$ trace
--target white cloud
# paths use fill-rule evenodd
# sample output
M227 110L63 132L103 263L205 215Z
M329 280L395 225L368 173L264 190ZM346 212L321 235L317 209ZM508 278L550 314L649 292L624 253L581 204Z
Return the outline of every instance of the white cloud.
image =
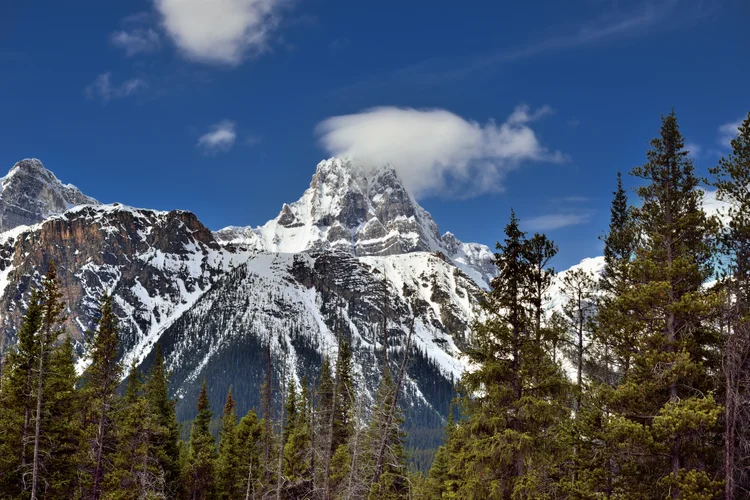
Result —
M719 141L723 146L730 147L730 143L732 139L736 138L738 134L738 130L743 120L739 119L735 122L732 122L721 125L718 130L719 136Z
M201 62L237 65L248 55L257 54L266 50L269 36L278 23L279 11L286 0L154 0L156 8L161 15L164 28L177 46L188 58Z
M701 155L702 148L699 144L695 143L691 143L687 142L689 143L685 143L685 148L688 152L688 156L692 158L696 158Z
M316 127L323 147L330 153L337 156L351 157L371 167L389 163L396 169L408 189L417 197L433 194L447 194L464 197L502 189L502 181L506 173L526 161L562 161L565 157L559 152L551 152L540 143L535 132L529 126L530 122L552 112L550 108L544 107L532 112L527 106L518 106L504 123L497 125L493 120L483 125L441 109L419 110L410 108L380 107L365 110L359 113L328 118Z
M113 99L127 97L135 94L147 86L146 80L138 78L130 79L118 84L112 82L111 73L108 72L98 75L94 81L86 87L85 92L86 96L91 99L100 99L105 102Z
M590 218L590 213L562 213L558 214L549 214L533 217L524 221L522 219L521 224L532 231L546 231L558 229L565 227L582 224L588 222Z
M706 214L713 216L717 216L725 223L729 223L728 210L732 204L723 200L719 200L717 196L718 192L717 190L703 190L703 209Z
M132 56L141 53L151 53L157 51L161 45L161 40L159 34L154 30L150 28L136 28L129 31L124 30L113 32L110 38L112 44L125 50L127 56Z
M220 152L227 151L232 148L236 140L237 136L235 123L228 120L224 120L212 126L209 132L202 135L199 139L197 145L200 148L207 154L214 154Z

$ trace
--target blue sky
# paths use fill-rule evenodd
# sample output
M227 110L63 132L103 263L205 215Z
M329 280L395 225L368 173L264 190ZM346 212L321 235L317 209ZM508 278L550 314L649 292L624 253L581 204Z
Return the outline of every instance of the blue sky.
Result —
M318 161L335 153L358 154L373 162L386 158L396 165L444 231L450 230L463 240L492 244L500 237L512 205L528 230L542 229L559 244L558 269L602 251L597 237L606 227L616 172L643 163L648 142L658 131L660 115L675 107L686 140L694 146L696 166L703 173L726 149L722 126L736 122L750 110L748 47L750 8L746 1L607 1L535 2L384 0L374 3L328 0L193 0L37 2L1 2L0 8L0 165L4 170L23 157L38 157L61 178L102 201L152 208L193 210L211 230L228 225L258 225L275 216L283 203L296 200L308 185Z

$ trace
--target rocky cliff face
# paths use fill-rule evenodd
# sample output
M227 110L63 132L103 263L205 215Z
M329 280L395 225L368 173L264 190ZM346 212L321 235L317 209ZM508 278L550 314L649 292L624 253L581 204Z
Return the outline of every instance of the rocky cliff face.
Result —
M4 351L13 343L30 289L38 284L50 261L55 261L63 287L64 299L69 307L68 330L76 340L79 353L83 353L82 334L93 326L98 300L105 291L114 294L116 311L121 321L122 350L129 356L145 356L166 325L190 306L232 263L233 255L217 244L210 233L192 213L182 211L164 212L136 209L116 204L80 206L29 227L20 227L0 235L0 312L0 350Z
M61 213L77 205L88 204L99 204L96 200L84 195L73 185L64 185L57 179L53 173L43 167L42 163L36 159L24 159L14 165L7 175L0 180L0 232L12 229L18 226L35 224L52 215Z

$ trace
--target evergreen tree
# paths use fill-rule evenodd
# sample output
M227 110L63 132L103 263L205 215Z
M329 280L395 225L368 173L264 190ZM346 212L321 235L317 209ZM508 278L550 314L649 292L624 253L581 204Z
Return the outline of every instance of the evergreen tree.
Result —
M37 333L38 355L35 361L36 371L32 385L32 391L35 401L35 409L33 415L34 432L33 437L33 455L31 471L31 496L32 500L38 499L42 492L49 483L45 476L48 472L47 461L50 456L48 452L49 443L46 439L49 421L47 408L49 392L47 386L50 375L49 359L55 342L64 331L63 324L65 320L64 312L65 308L62 298L61 286L54 263L50 262L48 271L43 280L40 298L42 309L42 316L41 327Z
M317 402L314 416L316 425L314 431L316 438L315 460L320 464L315 472L317 476L315 479L317 485L325 489L328 482L328 471L326 465L330 465L331 448L330 437L330 424L334 409L334 381L330 363L328 356L324 356L316 390Z
M453 486L452 482L456 479L451 475L451 469L453 460L452 453L452 448L456 443L452 441L451 437L455 428L453 403L450 405L448 416L448 420L445 429L445 435L443 444L439 447L436 453L431 467L428 473L425 484L423 488L423 496L426 498L440 498L449 497L449 492L453 491Z
M273 452L274 443L271 390L272 392L272 377L271 356L270 337L265 345L265 359L266 363L265 378L261 388L261 400L264 426L263 441L263 461L262 465L263 471L263 483L264 487L270 487L273 468Z
M289 437L293 432L297 423L298 417L298 398L296 388L294 384L289 382L287 396L285 403L285 418L282 445L286 445Z
M600 284L605 291L616 292L627 279L627 267L635 250L637 240L631 211L628 205L628 198L622 182L622 173L617 172L617 187L613 195L610 211L609 233L603 237L605 266L602 271Z
M240 490L246 500L257 498L261 492L263 477L262 471L263 457L263 438L265 431L265 424L257 415L254 410L250 410L241 420L237 428L237 435L240 454L240 462L239 467L242 472L242 478Z
M50 357L48 377L46 390L48 394L45 415L45 431L47 443L46 486L45 497L50 498L64 498L77 488L78 456L82 437L81 400L80 393L76 390L77 376L75 369L74 354L72 340L68 334L62 343L54 349Z
M218 498L227 500L240 498L242 493L242 480L245 472L241 465L241 461L237 430L236 404L232 396L232 392L230 387L224 407L220 425L218 454L216 466L216 471Z
M714 498L720 489L720 483L715 479L719 464L715 448L718 430L717 422L721 409L713 398L710 372L718 370L719 335L713 323L720 299L713 291L704 289L703 285L712 274L715 225L701 209L701 194L692 162L687 156L674 112L662 119L661 136L653 140L644 165L633 169L633 175L648 182L636 190L643 205L634 211L635 223L640 235L633 262L628 271L635 284L627 288L616 300L629 315L620 317L636 335L631 366L627 376L616 391L618 416L612 420L612 433L630 453L619 465L622 493L630 497Z
M618 171L617 180L617 188L613 195L608 235L603 236L605 264L600 277L599 286L602 292L598 306L598 327L594 333L594 344L591 348L596 351L599 369L598 380L613 387L620 380L626 379L629 373L637 341L637 326L633 320L633 313L628 303L619 299L633 284L630 270L637 244L637 234L632 211L628 205L628 199L622 183L622 175Z
M312 486L309 475L310 469L311 441L311 433L307 403L307 391L305 387L307 382L303 379L303 387L302 394L298 396L294 384L290 384L286 407L286 426L284 432L284 445L283 449L284 459L284 476L289 484L289 490L297 496L309 495L312 491Z
M353 431L353 413L354 403L356 396L352 371L352 356L351 349L348 342L342 339L339 343L339 349L336 367L336 383L339 387L336 391L337 396L335 404L334 413L332 447L334 451L342 446L346 446Z
M128 376L124 397L119 401L116 421L117 450L112 457L112 470L105 479L106 498L126 500L167 498L165 473L156 455L156 449L153 443L155 437L163 433L144 393L142 380L133 360Z
M189 455L187 467L187 491L189 500L211 500L215 498L215 470L216 452L214 438L209 429L212 416L208 399L206 383L204 379L197 406L198 412L192 426L189 444Z
M461 413L466 419L453 428L448 444L452 451L453 473L459 480L450 485L454 496L461 498L548 498L557 495L561 467L567 456L566 437L568 386L559 368L551 359L535 332L535 303L530 301L529 288L534 286L535 263L529 261L527 242L515 215L513 211L506 229L504 244L498 243L495 261L499 273L492 283L493 289L482 300L482 320L473 326L475 343L468 355L478 368L464 375L461 382Z
M104 294L100 304L100 318L90 348L91 364L86 371L85 404L89 411L86 420L86 432L89 443L88 469L91 476L90 483L90 495L92 499L97 500L102 496L104 478L108 471L110 460L109 455L116 450L116 435L114 430L115 405L117 400L116 393L121 378L122 367L118 360L119 339L118 334L118 321L112 308L112 300L110 295Z
M161 344L157 344L153 363L149 371L145 384L145 396L148 401L149 410L155 422L155 433L152 437L150 446L154 448L153 454L158 463L158 468L164 472L166 490L172 496L178 495L179 487L179 476L180 472L178 444L180 440L180 428L176 418L175 408L176 402L169 397L169 377L166 370Z
M536 338L536 342L541 342L543 333L542 328L543 307L547 291L551 285L554 274L554 269L548 267L550 261L558 252L557 246L545 236L537 233L525 243L525 258L529 264L528 291L530 303L532 307L533 325Z
M18 333L18 338L15 348L8 353L4 366L2 377L2 388L0 392L0 427L5 431L0 433L0 491L6 492L10 496L19 496L24 486L23 475L31 464L31 453L33 442L33 413L36 401L33 396L35 369L38 365L39 345L38 333L42 322L42 307L38 292L32 289L26 311Z
M730 220L721 238L721 246L726 259L727 276L724 280L730 297L725 320L728 326L724 340L724 356L722 369L725 386L723 401L725 406L724 423L725 430L724 447L724 465L725 495L726 499L739 498L750 491L750 409L750 112L739 128L737 136L731 141L732 151L727 157L722 158L717 166L711 169L717 189L717 198L729 204L728 213Z

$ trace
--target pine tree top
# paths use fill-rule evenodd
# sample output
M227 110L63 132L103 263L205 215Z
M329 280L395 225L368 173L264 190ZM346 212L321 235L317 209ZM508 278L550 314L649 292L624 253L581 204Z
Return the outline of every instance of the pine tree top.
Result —
M232 388L230 387L228 391L226 400L223 411L223 415L228 415L233 413L236 407L236 403L233 398L232 393ZM205 387L205 381L204 384Z

